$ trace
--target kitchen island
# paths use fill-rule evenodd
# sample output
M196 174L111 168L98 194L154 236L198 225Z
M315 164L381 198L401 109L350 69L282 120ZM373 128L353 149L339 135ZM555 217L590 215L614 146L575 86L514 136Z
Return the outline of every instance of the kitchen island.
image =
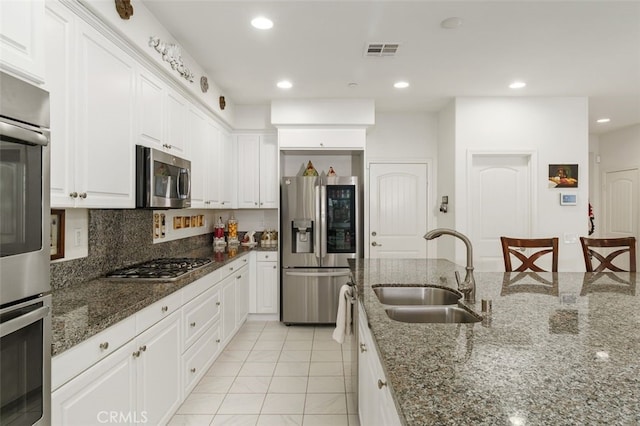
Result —
M477 285L476 304L466 306L484 317L482 321L470 324L441 324L407 323L390 320L372 288L381 284L428 284L456 288L454 270L464 273L464 268L444 260L359 259L352 264L361 298L400 419L407 425L587 425L603 424L634 425L640 422L640 302L635 289L636 273L475 273ZM491 314L481 313L481 299L492 300Z

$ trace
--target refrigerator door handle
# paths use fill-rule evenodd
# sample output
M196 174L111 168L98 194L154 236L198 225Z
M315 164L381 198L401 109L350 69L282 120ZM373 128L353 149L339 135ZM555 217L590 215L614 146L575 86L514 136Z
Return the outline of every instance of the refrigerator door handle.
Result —
M315 216L314 239L314 253L317 258L322 258L321 247L321 227L322 229L321 220L321 207L320 186L316 185L314 188L315 206Z
M331 277L348 276L352 275L350 271L343 271L321 272L304 272L286 271L284 275L292 276L315 277Z
M320 256L323 260L327 254L327 240L328 236L327 223L327 196L327 186L322 184L319 188L320 206L320 226L321 230L320 251Z

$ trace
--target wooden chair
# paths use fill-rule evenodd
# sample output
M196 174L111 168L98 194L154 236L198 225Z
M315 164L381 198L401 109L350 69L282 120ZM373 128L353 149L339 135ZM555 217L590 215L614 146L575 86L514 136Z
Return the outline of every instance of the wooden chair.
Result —
M536 272L557 272L558 266L558 244L559 240L557 237L553 238L527 239L505 237L501 237L502 248L506 272L523 272L529 270ZM535 263L538 259L547 254L552 254L552 264L551 271L547 271L536 265ZM513 270L511 259L511 254L523 263L517 268ZM541 250L535 252L528 257L522 252L528 248L540 248Z
M581 237L580 239L583 251L584 259L587 272L601 272L607 270L615 272L636 272L636 241L635 237L616 238L591 238ZM629 269L625 270L613 264L613 260L619 256L623 255L629 253ZM594 257L600 262L595 269L592 262ZM604 249L599 251L594 250L594 248L599 248Z

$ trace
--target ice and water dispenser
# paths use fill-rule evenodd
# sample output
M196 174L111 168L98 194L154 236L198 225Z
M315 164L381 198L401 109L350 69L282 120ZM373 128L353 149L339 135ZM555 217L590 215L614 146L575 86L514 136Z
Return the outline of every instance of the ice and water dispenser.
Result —
M295 219L291 222L292 232L292 253L313 253L314 251L313 231L314 223L312 219Z

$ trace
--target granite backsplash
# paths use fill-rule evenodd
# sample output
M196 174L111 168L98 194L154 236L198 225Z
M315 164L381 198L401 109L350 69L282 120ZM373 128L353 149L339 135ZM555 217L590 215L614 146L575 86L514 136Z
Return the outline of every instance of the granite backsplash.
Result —
M152 259L174 256L178 253L185 252L212 244L213 240L213 234L208 234L180 239L158 244L153 244L152 234L153 210L89 210L88 241L88 257L51 264L51 286L55 289L97 278L112 270Z

